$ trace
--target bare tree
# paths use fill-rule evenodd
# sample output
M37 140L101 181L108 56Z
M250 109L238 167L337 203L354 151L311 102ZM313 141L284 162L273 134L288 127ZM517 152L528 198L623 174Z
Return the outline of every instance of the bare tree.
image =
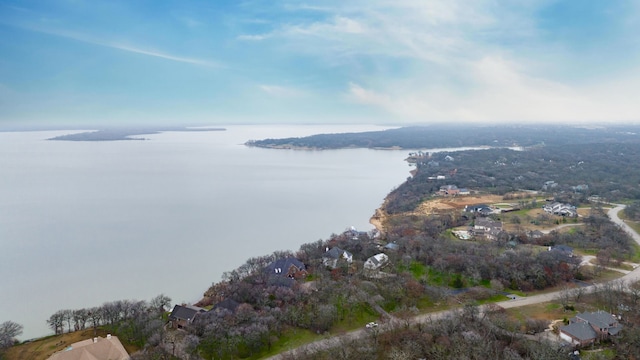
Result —
M97 334L97 327L101 324L103 317L103 313L102 308L98 307L94 307L88 310L88 316L94 330L94 335Z
M68 327L68 333L71 333L72 331L71 325L73 318L73 310L67 309L63 310L61 310L62 314L62 317L63 321L67 323Z
M64 316L64 310L60 310L58 311L52 315L50 317L47 321L47 323L52 330L53 330L56 335L58 334L62 334L63 332L63 327L65 319Z
M80 330L84 330L86 326L86 324L89 318L89 314L87 309L83 308L84 309L78 309L73 311L73 315L74 327L76 331Z
M6 321L0 324L0 351L9 347L13 345L16 341L16 337L22 334L23 330L23 326L17 323L10 321Z
M171 304L171 298L163 294L160 294L151 300L149 305L152 310L152 311L156 311L160 313L161 314L165 312L169 307Z

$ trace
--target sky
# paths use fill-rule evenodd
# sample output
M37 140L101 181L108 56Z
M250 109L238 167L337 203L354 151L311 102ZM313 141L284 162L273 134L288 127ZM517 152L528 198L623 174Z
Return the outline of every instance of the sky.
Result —
M0 0L0 126L21 124L70 125L289 123L359 123L397 125L423 123L640 123L640 0L332 0L314 1L276 0L204 0L58 0L34 1Z

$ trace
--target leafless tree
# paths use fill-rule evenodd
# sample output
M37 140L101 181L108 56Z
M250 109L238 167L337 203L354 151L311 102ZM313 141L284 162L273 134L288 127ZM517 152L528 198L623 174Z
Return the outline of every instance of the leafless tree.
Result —
M152 310L152 311L156 311L160 313L161 314L165 312L169 307L171 304L171 298L163 294L160 294L151 300L149 305Z
M58 311L52 315L50 317L47 321L47 323L52 330L53 330L56 335L58 334L62 334L63 332L63 327L65 319L64 316L64 310L60 310Z
M16 337L22 334L23 330L23 326L17 323L10 321L6 321L0 324L0 352L5 349L13 345L16 341Z

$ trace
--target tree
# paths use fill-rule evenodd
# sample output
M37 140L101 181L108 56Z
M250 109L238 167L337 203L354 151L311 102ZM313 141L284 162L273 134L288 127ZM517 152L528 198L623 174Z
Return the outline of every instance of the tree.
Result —
M97 333L97 328L101 323L103 319L103 313L102 308L98 307L94 307L88 310L88 316L92 326L94 330L94 335L98 334Z
M53 330L56 335L58 334L62 334L63 332L64 320L65 322L64 314L64 310L60 310L58 311L52 315L50 317L47 321L47 323L52 330Z
M153 311L157 311L161 314L165 312L165 308L169 307L171 303L171 298L163 294L160 294L152 299L150 302L150 306L152 310Z
M73 318L73 310L67 309L61 311L62 313L62 315L61 315L64 322L67 322L68 328L68 333L71 333L72 331L71 325Z
M74 327L76 331L79 330L84 330L87 322L89 318L89 314L88 310L83 308L84 309L78 309L73 311L73 315Z
M1 351L13 345L16 341L16 337L22 334L23 330L23 326L17 323L10 321L4 321L0 326L0 351Z

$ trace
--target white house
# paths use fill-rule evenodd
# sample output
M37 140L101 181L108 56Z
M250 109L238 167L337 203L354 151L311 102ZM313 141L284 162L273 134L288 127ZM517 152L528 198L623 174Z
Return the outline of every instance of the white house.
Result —
M383 253L379 253L367 259L364 264L364 269L367 270L377 270L388 264L389 260L388 256L387 255Z

